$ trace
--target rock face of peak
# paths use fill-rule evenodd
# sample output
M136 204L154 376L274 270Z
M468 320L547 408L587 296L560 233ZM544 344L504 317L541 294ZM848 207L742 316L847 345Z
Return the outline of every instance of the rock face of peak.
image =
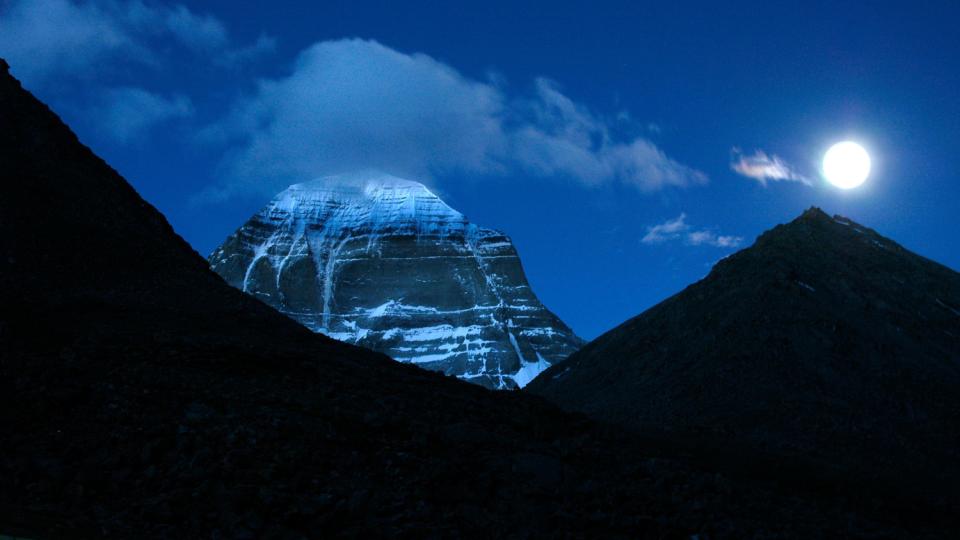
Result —
M584 411L607 420L701 437L716 447L733 442L767 451L795 455L878 476L959 478L960 445L960 273L912 253L892 241L848 219L812 208L790 223L761 234L754 245L719 262L705 279L591 342L566 361L552 367L528 386L529 391L546 397L567 408Z
M383 352L400 361L412 363L492 388L520 388L546 368L570 355L582 343L570 329L540 303L528 284L514 246L505 234L473 224L420 183L379 173L362 173L324 178L292 186L281 193L214 251L209 260L212 268L230 284L262 300L316 332Z

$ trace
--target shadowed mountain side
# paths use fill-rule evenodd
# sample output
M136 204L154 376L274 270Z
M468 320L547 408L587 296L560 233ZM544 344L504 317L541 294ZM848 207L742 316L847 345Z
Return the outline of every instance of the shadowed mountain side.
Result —
M22 88L0 63L0 358L0 533L37 538L295 538L320 536L571 537L689 538L693 533L713 538L774 537L949 537L949 523L930 524L912 508L884 505L867 497L854 504L772 480L743 480L699 469L685 459L654 459L661 451L520 393L495 393L318 336L224 283L118 175L80 143L60 120Z
M569 409L583 411L606 421L672 433L670 437L698 439L707 447L739 446L829 467L921 496L944 497L957 504L955 489L960 473L960 274L914 254L869 229L841 217L832 218L818 209L810 209L796 220L764 233L753 246L719 262L708 277L590 343L568 360L543 373L528 389Z

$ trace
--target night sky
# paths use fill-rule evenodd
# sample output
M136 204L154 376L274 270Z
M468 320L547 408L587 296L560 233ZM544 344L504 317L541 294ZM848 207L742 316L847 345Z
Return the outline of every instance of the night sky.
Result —
M0 0L0 55L10 61L12 73L64 118L80 136L168 217L175 229L205 257L282 187L319 176L370 167L424 182L475 223L505 231L514 240L536 294L583 337L590 339L705 276L715 261L751 243L758 234L814 205L859 221L923 255L960 269L960 98L960 5L956 2L586 2L582 3L290 1L260 2L210 1L173 3L118 0ZM874 171L863 186L845 192L826 183L819 172L821 158L832 143L848 139L859 142L870 152Z

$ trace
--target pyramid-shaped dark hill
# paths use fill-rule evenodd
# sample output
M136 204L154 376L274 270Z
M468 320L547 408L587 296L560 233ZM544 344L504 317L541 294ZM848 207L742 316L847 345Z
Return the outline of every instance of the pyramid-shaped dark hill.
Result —
M33 331L61 335L80 335L101 330L122 335L121 328L136 323L122 312L132 307L155 312L153 332L157 339L187 327L195 334L228 331L232 339L245 334L251 341L268 334L274 340L278 332L295 341L307 334L262 304L221 286L222 281L208 270L204 261L175 233L161 214L147 203L118 174L86 148L58 118L26 92L7 73L3 63L0 84L0 171L3 189L0 206L0 306L16 325L3 334L7 338L27 338L24 332ZM103 314L110 321L76 315L90 310ZM228 320L249 327L242 333L232 332ZM331 340L325 340L332 350L348 350ZM224 324L210 326L209 321L222 320Z
M960 456L960 274L913 253L859 224L812 208L792 222L767 231L750 247L719 262L705 279L591 342L568 360L543 373L528 389L567 408L586 412L604 420L693 437L717 448L734 442L755 450L831 464L869 476L914 479L937 477L958 479Z
M223 282L122 178L81 144L53 113L22 89L0 61L0 434L0 534L36 538L283 538L324 537L648 537L665 538L824 537L835 531L846 537L951 537L951 522L929 522L929 511L899 501L843 500L782 481L721 474L551 406L543 400L517 392L495 393L316 335Z

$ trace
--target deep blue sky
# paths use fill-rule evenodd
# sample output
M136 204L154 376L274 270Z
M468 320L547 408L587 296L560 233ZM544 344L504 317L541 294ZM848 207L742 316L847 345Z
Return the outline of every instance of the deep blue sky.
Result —
M960 269L960 100L960 38L957 2L612 2L554 3L490 2L238 2L223 0L172 3L117 0L0 0L0 55L10 59L12 71L71 124L83 140L121 172L204 257L284 184L359 163L368 152L372 165L423 180L476 223L506 231L516 243L532 285L543 301L585 338L594 337L703 277L715 261L733 251L734 236L748 246L759 233L813 205L853 218L927 257ZM874 159L874 172L863 187L845 193L824 183L817 164L829 144L847 138L864 143ZM802 181L759 181L733 172L734 147L747 156L775 156ZM542 153L573 141L586 145L585 159L570 164L563 153L544 159ZM552 96L570 100L578 117L544 117ZM641 167L662 158L676 175L653 183ZM663 154L611 158L636 141ZM644 244L651 227L673 220L675 233ZM473 106L481 98L457 101L464 87L495 100L491 107ZM491 134L475 125L491 117L504 123ZM311 143L333 149L334 158L313 156ZM272 110L274 100L300 103L282 114ZM267 141L253 153L247 145L253 132ZM356 98L356 89L374 87L385 93ZM537 130L533 142L521 143L525 127ZM283 124L276 132L262 130L259 122ZM471 150L489 147L481 160Z

